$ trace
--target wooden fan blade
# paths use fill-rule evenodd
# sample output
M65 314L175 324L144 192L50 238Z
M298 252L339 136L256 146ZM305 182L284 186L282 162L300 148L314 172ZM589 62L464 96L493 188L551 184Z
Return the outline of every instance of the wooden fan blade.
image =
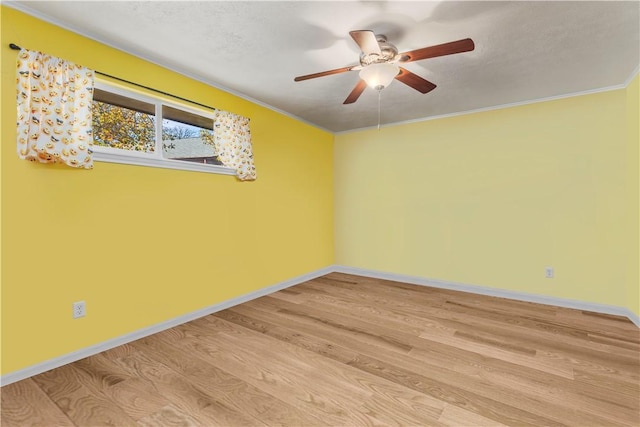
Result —
M474 50L475 46L474 42L469 38L465 39L419 49L402 53L399 56L401 57L400 62L408 62L453 54L465 52Z
M417 75L412 72L400 67L400 73L394 78L413 88L424 94L436 88L437 86L431 82Z
M348 66L350 67L345 67L312 74L295 77L294 80L296 82L302 81L315 78L346 72L350 71L356 66Z
M360 79L352 91L343 103L344 104L350 104L355 102L360 96L366 87L367 86L365 81L361 79Z
M356 30L349 33L354 40L358 45L363 53L367 55L370 54L376 54L380 56L382 55L381 50L375 35L373 31L367 30Z

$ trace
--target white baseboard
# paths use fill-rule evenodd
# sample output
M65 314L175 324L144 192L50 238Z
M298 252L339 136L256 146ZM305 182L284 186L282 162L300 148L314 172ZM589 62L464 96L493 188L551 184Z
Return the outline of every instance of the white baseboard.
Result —
M523 292L500 289L453 282L378 271L339 265L335 265L333 271L338 272L380 279L433 287L504 298L528 302L551 305L599 313L622 316L629 318L636 326L640 327L640 317L627 308L549 296L540 295Z
M337 272L413 284L453 290L543 304L553 305L562 307L628 317L634 324L640 327L640 317L626 308L534 294L446 281L364 269L339 265L332 265L240 296L160 323L44 362L13 372L0 376L0 385L7 385L116 347L231 307L313 279L333 272Z
M133 332L56 358L13 372L0 376L0 385L7 385L73 362L139 339L208 315L249 301L330 273L335 270L332 265L279 283L278 283L205 308Z

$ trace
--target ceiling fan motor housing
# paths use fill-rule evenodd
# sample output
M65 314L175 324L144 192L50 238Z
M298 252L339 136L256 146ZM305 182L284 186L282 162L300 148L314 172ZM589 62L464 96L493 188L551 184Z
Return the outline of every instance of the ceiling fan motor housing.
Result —
M362 52L360 56L360 64L365 67L372 64L377 63L383 63L392 61L397 55L398 51L396 47L392 44L387 42L386 36L382 35L376 35L376 39L380 47L381 55L374 53L367 54Z
M356 102L367 86L379 90L383 89L393 81L397 80L423 94L430 92L436 88L435 84L400 66L404 63L472 51L476 48L473 40L469 38L416 49L398 54L397 48L387 41L386 36L374 33L370 30L355 30L348 32L360 49L360 65L354 65L296 77L294 78L296 82L325 76L359 70L360 78L354 88L342 104L350 104Z

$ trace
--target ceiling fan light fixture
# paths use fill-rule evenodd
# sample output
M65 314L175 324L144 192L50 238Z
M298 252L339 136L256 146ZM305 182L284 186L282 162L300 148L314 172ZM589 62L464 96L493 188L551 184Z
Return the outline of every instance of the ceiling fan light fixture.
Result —
M399 73L400 69L397 65L390 63L385 62L381 63L374 63L363 68L359 73L360 78L366 82L368 86L376 90L380 91L388 86Z

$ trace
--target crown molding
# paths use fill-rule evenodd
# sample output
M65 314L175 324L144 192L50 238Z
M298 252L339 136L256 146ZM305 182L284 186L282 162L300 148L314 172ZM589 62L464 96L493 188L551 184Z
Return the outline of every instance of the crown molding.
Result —
M172 66L167 65L158 60L133 49L105 40L96 34L84 31L80 31L50 16L28 7L29 1L1 0L1 4L19 11L69 31L144 60L151 63L222 91L295 120L331 134L335 136L377 129L378 125L342 131L333 131L247 95ZM499 105L409 120L380 125L379 129L434 120L503 109L557 100L579 96L618 90L626 88L640 71L640 63L622 84L542 98Z
M326 132L333 134L334 132L297 116L242 93L211 81L181 69L165 64L161 61L129 47L118 44L108 41L96 34L89 32L79 30L59 20L35 10L28 6L28 1L21 2L12 0L5 1L1 0L1 4L66 30L138 58L163 68L227 93L290 118Z
M528 105L570 98L607 92L624 89L628 86L638 72L638 67L636 71L622 84L577 92L570 93L548 97L510 103L470 110L433 116L385 124L381 124L380 128L389 128L397 126L423 122L440 119L467 115ZM348 134L370 130L378 129L378 125L350 130L337 132L333 134L338 135Z
M633 80L640 72L640 65L638 65L623 84L625 88L629 86Z

